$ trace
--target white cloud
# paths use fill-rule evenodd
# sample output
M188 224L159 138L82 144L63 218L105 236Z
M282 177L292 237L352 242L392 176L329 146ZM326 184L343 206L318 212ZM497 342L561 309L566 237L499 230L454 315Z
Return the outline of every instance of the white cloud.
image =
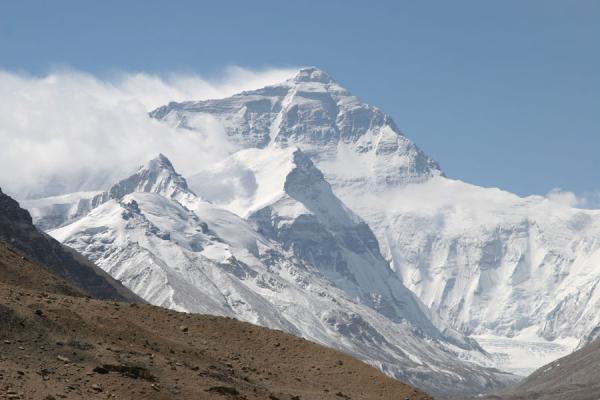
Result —
M58 176L72 186L78 181L103 171L110 171L114 174L122 174L161 152L167 155L182 173L190 173L222 158L231 150L220 125L213 119L207 118L201 121L201 133L193 133L174 129L148 117L147 112L170 101L195 100L225 97L240 91L256 88L284 80L293 75L293 70L277 69L253 71L232 66L218 79L208 80L196 75L175 75L164 77L143 73L122 74L111 80L102 79L79 71L63 70L39 78L0 70L0 187L9 193L21 196L47 184L49 180Z
M580 194L576 194L572 192L563 190L559 188L554 188L546 196L547 199L551 201L565 206L588 209L600 209L600 191L591 192L587 192Z
M564 191L559 188L553 188L546 196L547 199L555 203L570 207L583 207L587 201L585 197L578 197L575 193L568 191Z
M245 90L250 90L266 86L270 84L282 82L292 76L298 69L271 69L259 71L250 70L235 66L226 68L223 75L218 78L207 80L197 75L190 75L174 74L165 78L154 75L144 73L128 74L118 77L119 87L126 93L136 98L150 110L165 104L169 101L202 100L227 97Z

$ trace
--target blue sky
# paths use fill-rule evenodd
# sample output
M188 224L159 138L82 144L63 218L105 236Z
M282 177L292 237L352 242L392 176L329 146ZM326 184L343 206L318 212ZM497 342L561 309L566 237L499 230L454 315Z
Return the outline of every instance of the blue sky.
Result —
M161 74L194 72L207 77L218 77L227 66L237 65L253 69L314 65L326 70L357 96L391 114L403 131L441 164L448 176L487 186L496 186L521 194L544 194L557 187L584 195L600 190L598 151L600 139L600 1L378 1L255 1L172 1L20 1L2 2L0 16L0 69L39 75L65 66L103 76L119 71L142 71Z

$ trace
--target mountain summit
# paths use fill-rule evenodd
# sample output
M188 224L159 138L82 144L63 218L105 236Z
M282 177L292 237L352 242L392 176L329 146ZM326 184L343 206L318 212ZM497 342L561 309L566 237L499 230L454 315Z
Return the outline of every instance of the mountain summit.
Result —
M240 149L252 147L263 148L270 145L281 147L297 147L310 156L332 184L360 186L364 189L377 190L382 187L396 186L414 182L421 182L442 174L439 165L402 134L390 117L377 108L364 103L336 82L326 73L314 67L302 68L294 77L284 82L256 90L243 92L225 99L171 103L152 112L151 116L182 128L193 129L194 115L210 114L222 124L230 141Z
M315 82L329 84L335 82L331 76L325 72L315 67L307 67L300 69L293 79L296 82Z
M113 185L107 192L109 198L119 199L128 194L136 192L144 192L157 193L167 197L174 197L192 194L188 188L186 180L179 174L175 170L169 159L164 154L160 154L139 168L137 172Z

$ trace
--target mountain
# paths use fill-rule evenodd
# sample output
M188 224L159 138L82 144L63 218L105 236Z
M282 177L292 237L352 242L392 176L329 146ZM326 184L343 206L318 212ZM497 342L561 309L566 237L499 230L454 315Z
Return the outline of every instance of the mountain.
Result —
M82 217L99 205L111 199L118 199L129 193L138 192L147 192L158 193L175 198L185 203L184 197L189 195L185 181L182 176L176 173L171 163L164 155L160 154L157 158L152 160L147 166L142 167L132 175L110 186L107 191L74 192L69 194L25 200L21 201L24 207L30 210L37 227L45 231L57 228Z
M349 210L333 193L322 174L305 154L298 150L269 148L237 153L216 168L223 172L228 165L236 166L256 190L243 198L234 193L235 206L208 202L197 196L163 156L151 161L98 197L102 199L99 205L81 218L50 232L52 236L85 255L150 303L180 311L226 316L295 334L355 356L379 368L394 377L428 389L443 397L458 393L477 393L502 387L516 378L475 364L491 362L475 342L448 328L442 330L431 322L429 312L392 272L380 253L375 237L366 224ZM232 185L216 186L219 179L194 178L195 186L207 182L225 198ZM247 218L231 212L228 208L235 209Z
M181 204L186 202L186 198L195 196L189 190L186 182L184 178L176 172L172 164L163 154L159 154L157 158L150 160L146 165L141 167L132 175L111 186L108 191L96 197L96 203L106 202L110 199L119 199L128 194L138 192L156 193L161 195L179 201Z
M184 129L194 129L194 122L200 114L209 114L222 124L230 140L239 148L264 148L271 144L276 144L282 147L298 147L310 157L324 173L328 182L334 186L357 185L366 189L380 185L396 185L411 182L421 182L442 173L437 163L426 155L401 133L389 116L376 108L361 102L333 80L328 74L315 67L301 69L295 77L283 83L252 91L243 92L230 98L193 102L173 103L156 109L149 115Z
M600 373L597 366L600 362L600 341L595 341L590 344L567 356L554 361L540 368L515 387L500 394L484 397L483 400L524 400L528 399L551 400L560 400L564 399L575 400L591 400L598 399L600 395Z
M499 360L499 366L524 374L554 359L570 353L578 345L593 338L600 322L598 314L600 293L597 286L600 260L600 212L573 208L539 196L522 198L497 189L487 189L440 177L418 185L410 185L379 196L364 196L357 201L364 203L356 210L381 209L381 224L372 224L379 237L387 237L388 256L405 284L435 313L452 327L476 339L488 351L508 356Z
M401 280L433 312L433 319L478 340L485 349L495 354L498 366L524 375L555 358L568 354L582 341L587 341L600 331L598 284L600 257L600 212L573 208L539 196L521 197L493 188L483 188L445 177L439 165L402 134L390 117L374 107L362 103L324 72L312 67L300 70L296 76L282 83L216 100L171 103L152 112L151 116L182 129L194 130L197 116L208 114L221 122L230 141L240 149L299 148L313 161L340 200L368 224L376 237L381 253ZM204 198L228 207L233 212L246 212L236 205L236 196L244 197L244 191L251 193L253 181L242 176L232 179L224 176L235 170L231 169L226 173L201 171L201 175L222 177L234 185L235 194L209 183L204 186L195 184L195 176L190 180Z
M358 399L391 398L426 400L432 398L413 387L387 377L373 368L353 358L302 339L231 319L180 313L148 305L91 299L68 282L49 272L49 268L33 261L29 256L0 239L0 335L2 339L0 357L0 399L82 399L105 398L140 399L281 399Z
M264 149L248 149L239 151L210 170L204 171L190 178L192 189L213 203L246 218L259 233L279 244L298 258L309 262L350 297L355 298L394 321L405 319L420 327L429 336L436 337L439 333L431 323L428 311L404 286L394 275L385 259L381 256L376 238L367 225L336 197L321 173L306 154L297 149L291 148L282 149L269 147ZM205 193L204 186L207 181L209 188ZM464 341L461 346L469 347Z
M323 71L307 67L286 82L216 100L171 103L152 112L151 116L181 129L194 131L197 120L209 114L220 123L236 151L217 165L194 174L184 188L175 176L170 182L182 190L173 200L168 184L148 184L140 174L120 186L134 189L114 192L75 193L64 198L32 200L31 207L36 223L61 234L101 260L121 256L126 266L128 256L120 252L94 229L99 224L114 233L126 229L116 216L133 214L138 236L123 235L125 245L183 229L187 234L152 244L158 248L164 246L183 259L194 259L196 246L210 262L204 267L213 272L212 263L224 253L213 251L218 242L238 260L274 275L273 266L285 259L289 265L319 277L324 288L335 287L350 302L397 324L396 313L423 331L472 354L477 345L470 338L492 354L494 366L523 375L594 340L600 331L598 282L600 211L578 209L543 196L520 197L498 189L480 187L445 177L439 165L406 137L387 114L358 100ZM153 274L161 271L163 283L177 280L163 262L172 255L152 251ZM225 313L232 308L220 285L208 285L213 308ZM184 301L157 287L147 292L176 306ZM280 307L262 317L264 325L282 315ZM159 218L163 206L182 218ZM144 288L142 274L127 278ZM284 317L289 331L301 324ZM390 268L402 286L384 274ZM279 261L265 260L265 254L276 254ZM243 318L260 319L251 310ZM376 359L368 350L362 359ZM489 358L474 360L488 366ZM409 289L419 298L405 296ZM417 322L423 315L430 323ZM381 298L370 296L374 288ZM179 253L181 248L194 254ZM104 217L113 216L109 224Z
M98 267L46 234L37 230L34 226L30 214L19 206L17 202L0 190L0 239L6 241L13 247L27 254L30 258L46 267L51 272L61 277L90 296L103 299L113 299L123 301L139 302L141 300Z

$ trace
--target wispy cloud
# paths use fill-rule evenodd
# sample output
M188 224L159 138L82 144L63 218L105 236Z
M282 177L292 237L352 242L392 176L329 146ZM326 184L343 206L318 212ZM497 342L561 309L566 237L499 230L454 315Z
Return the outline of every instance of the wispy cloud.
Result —
M293 75L293 70L275 69L256 71L233 67L226 70L220 78L209 80L197 75L173 75L165 77L143 73L124 73L107 80L80 71L64 70L39 77L0 71L0 186L7 192L22 196L26 193L35 193L37 188L48 184L51 179L61 176L61 183L75 187L81 180L95 172L111 171L113 175L126 172L160 152L167 154L183 173L192 172L225 156L230 149L222 129L214 119L207 118L200 122L200 134L174 129L148 117L147 112L170 101L195 100L224 97L238 92L282 81Z

